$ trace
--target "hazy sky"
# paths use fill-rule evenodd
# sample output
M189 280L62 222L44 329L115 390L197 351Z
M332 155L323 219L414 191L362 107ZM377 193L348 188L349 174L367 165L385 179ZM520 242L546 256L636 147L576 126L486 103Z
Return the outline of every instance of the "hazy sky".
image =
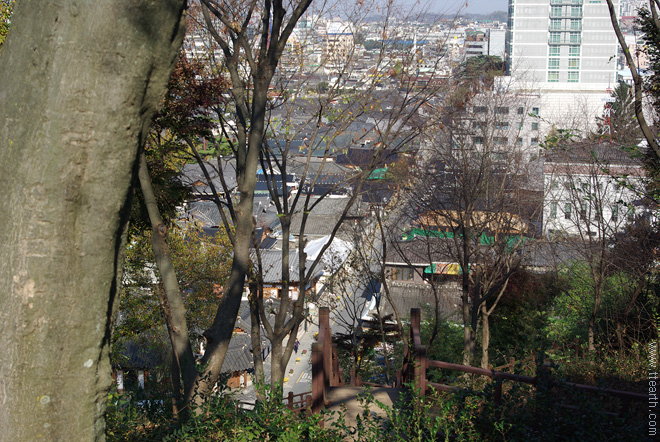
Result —
M430 0L431 10L438 12L446 11L447 12L454 12L460 8L467 12L474 13L487 13L495 11L507 11L508 7L508 0L467 0L467 7L465 7L466 1L454 0Z

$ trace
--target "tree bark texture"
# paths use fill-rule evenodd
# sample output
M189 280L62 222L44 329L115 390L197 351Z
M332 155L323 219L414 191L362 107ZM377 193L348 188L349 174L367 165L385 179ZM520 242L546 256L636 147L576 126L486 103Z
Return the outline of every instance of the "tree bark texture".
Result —
M108 354L129 204L129 188L135 173L138 147L145 138L153 114L162 97L183 36L183 0L149 1L100 0L95 2L24 0L16 3L11 33L0 54L0 187L4 193L0 203L0 346L3 350L0 367L0 441L72 440L105 440L104 410L112 378Z

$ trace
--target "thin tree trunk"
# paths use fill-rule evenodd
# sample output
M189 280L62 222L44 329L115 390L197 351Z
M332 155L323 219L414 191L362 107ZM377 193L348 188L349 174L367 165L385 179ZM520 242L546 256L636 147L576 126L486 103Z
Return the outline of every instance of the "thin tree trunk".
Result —
M463 292L462 299L462 311L463 327L464 331L463 336L463 356L462 365L470 365L472 361L472 357L474 352L474 332L471 326L471 320L469 299L469 295Z
M256 385L260 388L256 388L257 400L265 400L263 393L260 387L264 385L265 380L264 375L264 371L263 356L261 344L260 310L263 305L259 298L263 298L260 286L253 282L250 286L250 297L249 301L250 305L251 329L251 338L252 352L255 370L254 380Z
M171 343L171 348L172 358L170 376L172 384L172 407L173 405L172 411L174 420L177 421L182 417L179 412L182 408L183 403L183 398L181 384L181 366L179 356L174 349L174 347ZM172 344L176 339L174 333L172 320L170 310L165 291L161 284L158 288L158 292L160 299L161 307L165 321L169 339Z
M486 303L483 303L481 307L481 327L482 325L481 334L482 353L481 362L481 367L485 369L489 369L489 343L490 339L489 320L489 315Z
M382 261L380 271L380 276L382 283L382 291L384 291L386 298L394 314L399 334L405 348L408 348L408 337L404 331L403 322L402 322L400 313L392 299L390 292L390 288L385 273L385 262L387 255L387 238L382 219L379 212L377 210L377 220L380 232L381 232L382 254Z
M167 242L168 229L163 222L157 205L150 178L145 155L142 151L140 158L139 173L138 173L141 189L152 227L152 247L161 279L164 293L163 298L164 315L167 323L171 345L176 356L183 380L184 394L184 402L187 403L192 397L197 377L197 371L191 345L185 316L186 311Z
M172 403L172 416L175 421L179 421L180 417L179 410L182 396L181 391L181 384L180 380L181 376L180 367L179 363L173 350L172 351L172 357L171 370L170 374L171 378L173 392Z
M498 284L491 290L499 290L497 296L488 309L487 302L485 298L482 305L482 324L483 328L482 333L482 368L488 369L489 361L489 346L490 340L489 321L489 317L493 312L506 291L511 273L511 271L509 271L502 285Z
M588 329L588 351L591 353L595 352L595 329L598 312L600 308L602 289L600 286L602 284L598 284L595 288L594 299L594 306L589 318Z
M104 410L112 381L109 355L125 241L125 227L129 217L131 180L135 177L138 147L145 139L152 116L161 100L183 36L182 16L184 1L167 0L162 2L102 0L83 3L70 0L23 0L16 3L9 36L0 53L0 190L0 316L0 345L4 352L0 360L0 439L10 441L60 440L75 441L105 440Z

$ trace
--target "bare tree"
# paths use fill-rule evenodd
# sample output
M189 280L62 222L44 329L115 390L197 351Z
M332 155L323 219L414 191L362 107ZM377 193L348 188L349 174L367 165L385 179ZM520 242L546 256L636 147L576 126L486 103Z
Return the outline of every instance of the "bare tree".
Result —
M475 358L477 328L482 327L482 366L488 368L489 318L503 295L510 277L518 267L524 254L524 235L529 235L533 230L530 223L537 214L537 206L528 181L530 163L535 147L523 144L523 134L530 123L528 117L533 111L525 96L512 92L500 83L499 88L493 88L486 83L484 89L473 83L468 87L473 93L453 101L453 106L439 113L439 120L428 139L428 165L417 178L417 185L420 190L417 206L408 222L421 231L417 239L423 241L429 261L435 264L440 254L445 256L445 265L438 261L435 267L437 274L449 273L460 279L464 346L463 364L469 365Z
M266 112L268 105L268 90L287 42L300 18L310 5L311 0L303 0L289 4L268 1L229 3L206 0L201 0L201 10L208 29L223 55L223 66L229 77L235 116L235 137L232 145L236 158L236 175L239 197L236 204L229 207L230 220L225 217L226 229L230 234L234 252L232 271L221 300L213 323L205 333L208 345L201 363L204 369L197 381L197 392L201 394L210 392L219 376L230 341L241 300L246 274L250 265L250 247L252 243L253 227L252 211L257 168L266 130ZM226 211L220 210L224 217Z
M418 110L438 89L437 83L420 85L420 75L413 62L416 55L401 48L394 50L384 42L376 55L369 75L362 73L361 88L348 87L349 80L354 79L358 56L356 44L329 37L320 64L309 73L310 66L301 55L305 48L305 28L295 28L295 21L288 21L286 31L293 36L287 51L276 54L283 62L269 79L263 92L258 91L257 80L262 81L262 67L255 62L259 59L258 44L273 45L272 37L250 41L250 35L266 35L245 30L249 21L238 27L227 16L229 9L221 9L216 2L203 1L202 10L207 28L224 55L221 62L232 78L233 113L231 117L223 110L219 114L223 136L229 141L236 158L236 170L240 188L241 174L246 173L241 154L244 145L256 135L254 122L246 123L248 115L263 117L256 154L278 216L281 233L281 294L274 317L269 318L264 307L259 251L256 246L250 284L254 343L259 342L261 333L265 333L271 343L271 383L281 383L305 309L305 292L296 300L290 298L292 248L289 239L293 232L298 237L297 258L297 285L305 288L319 269L323 253L328 250L360 196L362 184L372 171L409 146L412 139L419 133L420 127L412 123L418 116ZM341 143L345 146L373 143L371 150L364 149L368 159L360 167L345 170L341 179L321 192L298 191L290 196L281 193L282 178L295 168L302 187L311 189L322 185ZM339 189L350 189L337 216L327 223L329 239L311 265L307 263L305 248L309 220L326 197ZM234 224L238 236L239 209L245 196L243 192L238 202L218 197L216 192L215 199L227 228ZM366 9L361 3L341 25L355 31ZM321 90L305 80L322 71L334 77ZM390 1L381 6L386 18L384 28L391 33L397 32L388 26L394 9ZM305 152L298 151L293 142L305 136ZM257 100L259 94L265 94L273 82L275 87L262 103ZM425 81L433 80L437 74L433 70L425 75ZM380 91L385 79L389 83L390 91ZM255 353L258 378L262 370ZM321 159L320 164L311 167L314 158ZM314 12L322 12L324 6L320 4ZM352 129L355 124L362 125L359 131ZM244 244L236 239L234 247ZM350 140L338 141L349 134ZM224 324L218 317L214 324ZM237 278L228 284L239 284ZM223 194L228 195L230 189L225 188ZM260 32L269 32L265 25ZM225 290L225 299L231 291Z
M576 255L588 268L585 284L591 288L593 304L589 312L583 312L588 318L588 350L594 352L596 321L600 312L606 280L616 269L615 262L612 258L612 247L628 225L638 216L643 216L643 208L634 206L633 202L642 198L645 180L645 171L640 160L632 157L629 152L615 145L586 142L562 143L550 150L546 156L546 201L544 205L545 234L575 238Z

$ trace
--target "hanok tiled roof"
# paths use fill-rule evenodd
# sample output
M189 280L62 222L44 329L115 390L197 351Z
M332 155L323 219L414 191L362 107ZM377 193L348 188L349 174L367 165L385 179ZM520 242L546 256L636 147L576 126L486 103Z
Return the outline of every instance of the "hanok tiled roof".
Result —
M267 249L269 250L260 250L263 269L263 280L265 284L280 284L282 281L282 250ZM299 282L298 250L289 250L290 276L290 282ZM306 262L306 271L308 272L314 262L308 259ZM255 264L257 263L256 255L253 254L253 258L252 259ZM321 270L316 269L315 273L321 274Z

